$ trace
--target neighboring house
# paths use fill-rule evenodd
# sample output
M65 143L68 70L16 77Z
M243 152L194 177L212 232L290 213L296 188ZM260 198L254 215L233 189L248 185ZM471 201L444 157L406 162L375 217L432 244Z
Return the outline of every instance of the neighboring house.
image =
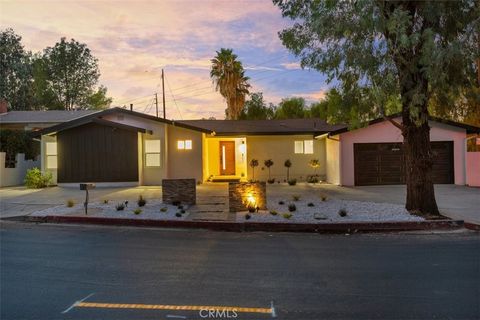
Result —
M42 169L51 171L59 184L90 182L124 185L159 185L164 178L194 178L200 182L211 180L247 180L253 177L252 169L248 164L253 159L257 159L260 165L255 168L255 179L266 180L269 171L263 165L264 160L272 159L271 176L282 182L286 176L285 160L291 160L290 177L302 180L315 172L331 183L345 185L404 184L404 170L402 158L402 136L398 129L383 119L370 122L369 126L350 131L343 125L330 125L319 119L263 120L195 120L173 121L119 108L112 108L39 130L36 134L42 140ZM466 183L467 170L465 145L468 134L479 134L480 128L432 118L430 123L432 144L435 153L434 176L435 183L453 183L462 185ZM320 167L315 171L308 164L311 159L319 159Z
M73 111L55 110L51 110L47 111L13 111L2 113L0 115L0 129L10 129L32 131L38 130L71 120L98 112L98 110L77 110Z

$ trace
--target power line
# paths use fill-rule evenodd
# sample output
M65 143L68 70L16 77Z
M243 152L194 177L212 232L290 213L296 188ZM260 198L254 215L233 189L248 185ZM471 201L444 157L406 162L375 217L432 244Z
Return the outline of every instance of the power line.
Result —
M176 107L181 119L183 120L183 117L181 112L177 104L176 100L170 87L170 85L168 79L169 78L164 77L167 83L167 85L171 94Z

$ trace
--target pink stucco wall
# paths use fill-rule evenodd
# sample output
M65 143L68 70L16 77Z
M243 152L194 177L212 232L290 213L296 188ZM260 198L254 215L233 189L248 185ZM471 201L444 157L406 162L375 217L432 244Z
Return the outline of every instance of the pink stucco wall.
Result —
M403 142L403 137L400 130L387 121L384 121L379 123L371 125L367 127L340 134L341 148L341 152L340 168L341 172L340 177L341 185L350 186L354 186L354 158L353 143L371 143L394 142ZM465 143L466 133L465 129L451 126L436 122L431 121L430 137L431 141L454 141L454 168L455 184L460 185L465 185ZM399 117L396 121L402 121Z
M466 160L467 166L467 175L466 180L467 178L466 184L470 186L473 186L480 187L480 152L467 152L467 156Z

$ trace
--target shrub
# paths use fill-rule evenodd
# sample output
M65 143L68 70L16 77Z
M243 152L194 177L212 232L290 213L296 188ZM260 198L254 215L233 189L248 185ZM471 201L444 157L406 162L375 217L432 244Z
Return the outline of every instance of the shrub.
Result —
M253 213L257 210L255 206L251 205L250 205L247 207L248 211L248 212Z
M167 212L168 210L168 208L167 207L164 207L160 208L160 211L163 212Z
M279 205L284 205L285 203L285 202L281 200L281 201L278 202Z
M103 202L104 204L108 204L109 202L109 200L108 199L104 199Z
M292 203L288 205L288 209L291 213L292 212L296 211L296 205Z
M140 195L137 201L138 206L141 207L145 206L147 202L143 197L144 196Z
M257 159L252 159L249 164L252 169L252 178L253 182L255 179L254 174L255 166L256 168L259 164L259 163Z
M172 205L177 206L178 206L182 203L178 200L174 200L173 202L172 200Z
M29 188L43 188L48 187L51 183L52 177L52 173L50 172L43 174L41 172L38 168L34 168L27 170L27 171L24 182L26 186Z
M269 179L266 181L270 184L276 183L275 182L275 178L271 178L273 179Z
M184 206L182 205L178 205L177 207L179 210L184 209Z
M138 208L133 211L135 215L138 215L143 211L139 208Z
M180 211L181 214L185 214L186 212L186 210L182 209Z
M326 195L322 194L320 197L321 201L323 201L323 202L327 200L328 199Z
M292 163L288 158L286 161L285 159L284 165L287 169L287 179L286 179L287 181L290 180L289 177L289 172L291 165L292 167Z
M347 210L343 208L338 211L338 215L341 217L343 217L347 216Z
M293 216L291 213L285 213L282 215L284 217L282 218L289 219Z
M246 220L248 220L252 217L251 216L250 214L246 214L245 217Z
M66 206L68 207L72 207L76 204L75 203L73 199L68 199L66 203Z
M182 214L179 212L178 212L174 215L177 217L182 217Z
M125 204L123 203L118 203L115 207L117 211L123 211L125 208Z
M264 165L267 167L268 171L268 180L266 180L270 183L271 177L270 174L270 167L273 166L274 163L272 159L269 159L264 161ZM274 181L274 180L273 178L273 182L271 182L272 184Z
M15 158L18 153L25 153L25 160L34 159L40 154L40 143L32 139L28 132L22 130L0 129L0 151L6 153L6 162L5 167L12 168L16 167L16 160Z
M288 182L289 185L292 186L296 185L297 181L297 179L289 179Z
M270 213L271 215L275 216L279 213L277 211L273 210L271 210Z
M299 201L300 200L300 196L298 195L293 195L292 198L293 201Z
M312 183L314 184L319 182L319 177L316 175L310 175L308 176L307 177L307 181L308 183Z
M315 206L314 203L310 202L306 205L309 207L314 207Z

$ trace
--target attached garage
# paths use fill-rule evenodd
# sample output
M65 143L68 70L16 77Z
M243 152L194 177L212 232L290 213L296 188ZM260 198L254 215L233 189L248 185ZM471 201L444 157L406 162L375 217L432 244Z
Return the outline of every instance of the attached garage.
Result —
M356 129L343 128L317 138L327 140L327 182L348 186L360 186L405 184L406 170L403 146L403 138L401 130L385 119L377 119L369 122L367 126ZM467 172L466 161L466 144L467 135L480 132L480 128L474 127L451 121L431 117L429 121L431 146L434 155L432 173L433 183L438 184L450 184L465 185ZM401 123L401 117L395 116L394 121Z
M354 161L355 185L361 186L368 185L380 185L403 184L405 183L406 172L404 155L402 143L354 143ZM453 141L438 141L431 143L432 149L434 156L434 162L432 172L432 176L434 184L454 184Z
M135 127L101 119L94 118L74 123L69 123L52 133L52 137L56 138L56 174L58 183L101 182L139 182L138 143L138 132L146 133L145 129Z

